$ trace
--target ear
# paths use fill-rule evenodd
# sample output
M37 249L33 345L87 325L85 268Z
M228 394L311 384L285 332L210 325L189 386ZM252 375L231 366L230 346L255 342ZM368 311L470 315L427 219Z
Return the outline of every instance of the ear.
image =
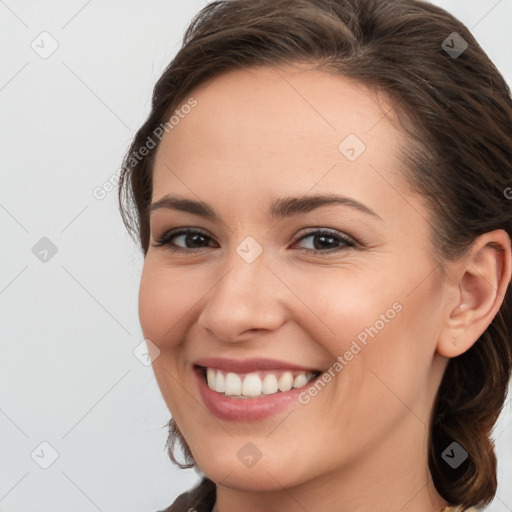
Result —
M491 323L503 303L504 297L511 280L512 257L510 236L503 230L496 230L484 234L476 239L467 255L457 262L451 270L451 283L454 293L448 309L448 316L441 331L436 351L441 355L448 358L456 357L471 348Z

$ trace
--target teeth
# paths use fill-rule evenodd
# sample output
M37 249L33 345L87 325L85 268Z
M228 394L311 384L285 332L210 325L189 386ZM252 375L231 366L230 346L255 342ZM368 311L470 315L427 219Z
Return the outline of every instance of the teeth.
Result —
M235 395L242 395L241 390L242 384L240 376L234 373L229 372L226 376L225 383L225 394L230 396Z
M212 389L217 389L217 387L215 383L216 381L216 373L214 369L208 368L207 371L207 380L208 386Z
M265 372L262 379L262 372L254 372L242 375L232 372L225 373L220 370L212 368L206 368L206 376L208 387L213 390L220 393L237 398L252 397L258 397L277 393L290 391L293 388L299 388L304 386L318 374L316 373L307 372L293 373L291 371L279 372Z
M243 382L241 393L244 396L259 396L262 392L263 385L259 375L253 373L246 376Z
M307 384L308 380L305 374L300 374L296 376L293 382L293 387L295 388L299 388Z
M268 374L264 377L262 385L262 390L265 395L272 394L276 393L278 390L278 384L277 377L273 374Z
M291 390L293 386L294 380L292 374L288 371L283 374L280 378L278 382L278 385L279 391L284 392Z
M225 392L225 379L224 375L220 372L216 372L215 385L215 390L218 390L218 392Z

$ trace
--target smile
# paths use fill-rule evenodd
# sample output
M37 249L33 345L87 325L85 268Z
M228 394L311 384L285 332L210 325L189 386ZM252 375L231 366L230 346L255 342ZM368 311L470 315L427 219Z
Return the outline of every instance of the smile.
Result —
M226 372L222 370L214 368L203 368L203 375L205 376L208 387L212 390L230 397L240 399L255 398L273 394L287 392L293 389L302 388L321 373L319 372L291 371L290 370L274 371L261 371L242 374L233 372Z
M299 404L298 397L303 390L321 375L322 371L285 362L267 359L238 360L222 358L206 358L195 361L192 367L200 396L208 411L221 420L236 422L251 422L260 421L284 411L295 404Z

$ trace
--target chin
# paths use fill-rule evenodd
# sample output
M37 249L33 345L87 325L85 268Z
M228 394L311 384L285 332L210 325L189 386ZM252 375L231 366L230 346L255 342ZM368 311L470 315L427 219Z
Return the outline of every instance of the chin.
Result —
M290 476L282 469L269 469L263 466L258 470L253 468L243 471L236 467L232 466L226 466L221 469L217 467L209 471L208 467L202 472L211 480L220 485L241 491L250 492L268 492L281 491L285 488L294 487L288 480Z
M282 491L283 487L288 488L301 484L309 478L305 475L301 478L301 468L296 466L290 471L290 464L284 462L287 457L281 457L277 454L267 460L263 457L251 466L247 466L237 458L236 454L228 450L221 452L209 453L200 449L202 456L195 459L198 470L216 483L236 490L258 492L265 492Z

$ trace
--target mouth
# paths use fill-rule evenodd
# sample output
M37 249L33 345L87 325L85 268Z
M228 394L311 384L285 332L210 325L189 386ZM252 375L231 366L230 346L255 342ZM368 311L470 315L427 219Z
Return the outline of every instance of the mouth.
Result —
M272 359L260 358L241 360L216 357L210 357L193 361L192 368L200 396L207 410L219 419L234 422L257 422L262 421L300 403L299 398L304 389L318 379L324 371Z
M251 372L227 371L223 369L198 365L194 365L195 370L199 373L209 389L223 396L235 399L253 399L286 393L292 390L304 388L322 374L321 370L283 369L259 369Z

